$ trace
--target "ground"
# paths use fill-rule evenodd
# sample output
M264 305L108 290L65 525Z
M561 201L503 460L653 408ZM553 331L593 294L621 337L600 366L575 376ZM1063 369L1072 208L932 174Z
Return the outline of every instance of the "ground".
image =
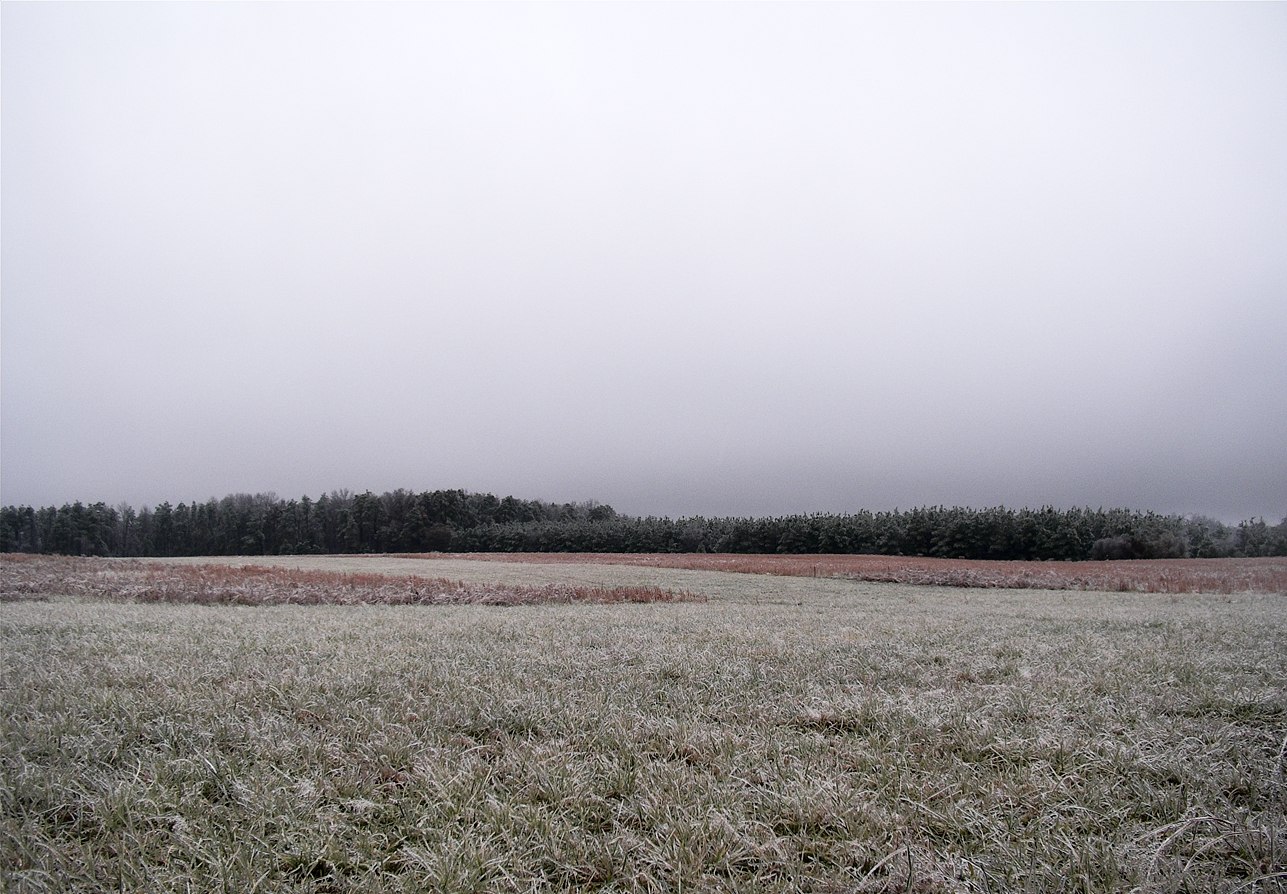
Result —
M496 605L198 605L117 601L58 593L0 604L0 870L6 891L1158 891L1269 891L1287 888L1287 596L1280 593L1176 594L934 588L822 578L615 565L337 557L282 561L323 572L417 574L484 585L650 587L702 597L707 601Z

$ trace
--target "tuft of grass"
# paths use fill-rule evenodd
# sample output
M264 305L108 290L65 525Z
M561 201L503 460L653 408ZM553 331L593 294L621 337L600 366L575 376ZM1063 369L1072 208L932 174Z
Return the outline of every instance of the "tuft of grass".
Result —
M1287 608L1285 597L953 590L845 581L771 578L676 571L674 579L712 582L709 602L530 604L502 611L485 605L235 605L103 600L62 592L0 604L0 888L6 891L721 892L1275 891L1287 880ZM476 584L487 574L515 569L475 562Z

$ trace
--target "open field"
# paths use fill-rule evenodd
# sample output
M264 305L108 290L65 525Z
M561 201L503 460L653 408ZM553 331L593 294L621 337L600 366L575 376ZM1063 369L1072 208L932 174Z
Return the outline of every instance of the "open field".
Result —
M348 556L239 561L314 574L420 576L482 587L643 587L707 597L707 602L377 605L148 604L57 586L0 605L0 885L4 891L1037 891L1259 892L1287 890L1287 596L960 589L697 569ZM81 577L139 574L124 561L89 560ZM195 576L246 584L265 575L227 572L236 559Z
M111 601L257 605L284 604L363 604L418 605L463 604L508 605L577 602L603 603L622 602L697 601L702 597L648 586L583 586L560 581L536 585L490 581L468 582L421 575L394 574L368 568L360 571L323 568L298 569L280 564L267 565L239 562L183 563L136 560L103 560L55 556L7 556L0 564L0 602L51 598L60 596Z
M475 553L452 556L474 560L552 564L620 564L652 567L794 576L827 577L869 581L957 587L1093 590L1112 592L1215 593L1252 592L1287 592L1287 558L1161 559L1121 561L1050 562L1040 561L995 561L868 555L622 554L550 553L514 554Z

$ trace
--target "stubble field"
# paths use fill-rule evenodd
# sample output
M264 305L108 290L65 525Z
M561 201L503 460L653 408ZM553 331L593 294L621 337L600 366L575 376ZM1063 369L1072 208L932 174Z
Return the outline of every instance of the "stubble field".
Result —
M0 875L5 891L1272 891L1287 888L1287 595L1249 592L1186 594L950 588L699 569L323 556L275 561L270 571L157 571L154 580L202 580L163 598L93 588L108 578L139 582L147 573L110 562L54 568L36 591L12 559L1 560L0 687ZM435 600L442 588L366 581L432 604L382 604L353 596L344 604L262 604L254 580L335 586L332 574L460 582L454 593L555 592L552 600ZM251 596L215 598L219 579Z

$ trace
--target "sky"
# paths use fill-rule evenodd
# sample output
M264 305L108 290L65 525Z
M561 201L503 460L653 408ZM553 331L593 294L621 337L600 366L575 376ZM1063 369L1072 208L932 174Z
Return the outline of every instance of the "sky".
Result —
M5 505L103 501L140 506L251 491L314 497L328 491L456 488L558 502L596 500L633 515L769 515L937 505L1122 507L1237 519L1287 516L1287 4L146 4L5 2L0 9L0 499Z

